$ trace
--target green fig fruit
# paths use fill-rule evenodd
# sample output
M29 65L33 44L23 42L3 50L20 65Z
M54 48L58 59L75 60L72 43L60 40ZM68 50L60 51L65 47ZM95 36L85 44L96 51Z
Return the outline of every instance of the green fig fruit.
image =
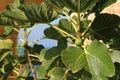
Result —
M75 41L75 45L79 46L82 45L82 39L81 38L77 38Z

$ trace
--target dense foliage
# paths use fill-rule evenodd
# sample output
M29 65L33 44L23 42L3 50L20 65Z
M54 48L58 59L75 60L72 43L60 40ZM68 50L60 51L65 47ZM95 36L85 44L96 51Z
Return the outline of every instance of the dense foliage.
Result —
M0 76L3 80L7 80L7 79L12 77L16 80L120 80L120 26L119 28L120 21L120 17L114 14L100 13L104 8L117 1L115 0L45 0L41 3L37 3L31 2L27 3L22 0L14 0L13 3L8 5L4 11L0 12L0 25L4 25L5 30L4 34L0 35ZM28 38L30 33L37 24L46 24L49 26L44 31L45 37L41 38L42 41L47 38L57 40L57 46L53 46L53 47L49 49L45 47L41 44L37 44L37 42L32 46L28 42ZM11 35L14 29L20 33L20 30L16 30L14 27L15 25L19 25L20 28L24 30L24 40L20 39L22 42L22 44L16 46L17 50L22 47L24 50L24 54L18 51L14 55L12 51L13 47L13 42L9 39L7 39L7 36ZM53 24L50 22L59 19L59 23ZM89 15L93 13L96 15L89 20ZM9 75L12 73L14 74L13 76ZM61 17L66 16L66 19Z

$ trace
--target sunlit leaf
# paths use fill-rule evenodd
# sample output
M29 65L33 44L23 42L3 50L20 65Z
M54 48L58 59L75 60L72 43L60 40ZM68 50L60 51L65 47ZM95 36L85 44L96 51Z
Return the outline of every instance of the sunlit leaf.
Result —
M5 40L1 40L0 38L0 49L11 49L13 45L13 42L9 39Z
M104 76L109 76L110 77L114 75L115 74L115 70L114 65L110 57L110 54L107 50L106 46L103 44L95 40L95 42L94 40L88 48L86 52L85 51L88 66L88 70L89 68L91 75L92 73L93 79L97 80L95 79L97 79L100 80L98 79L106 80L108 79Z

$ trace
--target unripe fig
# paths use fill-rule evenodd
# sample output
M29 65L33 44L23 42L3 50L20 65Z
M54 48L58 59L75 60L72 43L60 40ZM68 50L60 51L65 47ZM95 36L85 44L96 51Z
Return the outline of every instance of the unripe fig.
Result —
M82 39L81 38L77 38L75 41L75 45L79 46L82 45Z

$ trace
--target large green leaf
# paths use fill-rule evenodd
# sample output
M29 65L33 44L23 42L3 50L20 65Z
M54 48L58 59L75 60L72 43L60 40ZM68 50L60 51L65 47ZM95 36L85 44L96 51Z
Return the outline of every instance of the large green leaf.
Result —
M92 30L93 34L94 32L95 38L108 40L109 39L118 36L116 37L120 36L120 34L116 29L120 23L120 17L116 15L110 14L99 14L101 15L97 15L93 22L91 26Z
M57 18L58 15L56 11L51 8L47 3L43 2L40 4L30 3L26 3L20 6L20 8L23 12L24 10L25 15L27 16L30 21L30 22L39 23L49 23Z
M98 12L102 11L104 8L116 2L118 0L99 0L93 8L93 11Z
M82 48L78 47L68 47L67 49L63 50L61 56L62 56L62 60L63 62L66 66L67 67L75 73L76 72L77 72L85 66L86 62L84 52Z
M1 40L0 38L0 49L12 49L13 43L10 39L5 40Z
M95 39L87 49L85 47L84 51L82 48L78 47L70 47L64 50L61 55L62 56L62 60L63 62L66 66L67 67L71 70L73 71L71 72L77 72L83 68L84 68L92 74L92 79L95 80L107 80L107 77L105 76L111 77L115 74L115 70L114 65L111 59L110 54L107 50L106 46L102 43L101 43L97 41Z
M110 54L107 50L106 46L103 44L95 40L95 42L94 40L88 48L87 51L85 51L87 62L88 66L88 70L89 68L91 75L92 73L93 79L98 80L106 80L105 76L111 77L115 74L115 70L114 65L110 57Z
M79 3L79 0L51 0L52 3L56 5L57 4L57 5L60 5L60 7L63 6L69 8L70 10L77 12L80 10L80 12L86 12L88 10L92 9L93 6L100 0L80 0L80 3ZM80 7L79 6L80 5ZM79 9L80 8L80 9Z

